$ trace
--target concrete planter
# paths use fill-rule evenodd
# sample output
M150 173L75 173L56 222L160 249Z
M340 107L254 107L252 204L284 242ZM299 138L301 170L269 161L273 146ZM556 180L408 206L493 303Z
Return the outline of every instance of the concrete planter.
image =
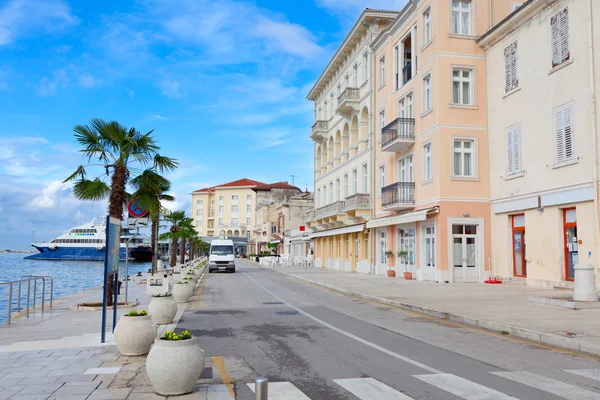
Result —
M194 272L197 278L199 279L202 273L202 269L201 268L198 268L194 269Z
M131 356L144 355L148 353L155 338L155 329L152 320L150 316L130 316L124 315L119 320L115 328L114 335L115 342L121 354L127 356Z
M192 278L192 279L194 282L194 284L196 284L198 280L198 275L197 277L195 273L189 273L183 276L185 277Z
M187 303L193 294L193 290L194 286L192 282L188 280L181 284L177 283L174 285L172 293L173 294L173 298L176 303Z
M171 324L177 312L177 305L174 300L172 295L164 297L153 297L148 307L148 311L151 317L152 321L156 324Z
M190 339L177 341L172 341L156 339L146 361L146 370L151 383L156 393L165 396L169 396L180 395L192 392L195 384L204 371L205 363L204 351L198 345L196 337Z

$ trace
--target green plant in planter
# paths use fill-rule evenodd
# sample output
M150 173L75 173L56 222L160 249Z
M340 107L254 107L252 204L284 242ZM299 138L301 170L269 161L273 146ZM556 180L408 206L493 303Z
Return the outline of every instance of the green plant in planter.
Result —
M164 293L153 294L152 297L159 297L157 298L164 297L168 297L172 296L172 294L168 292Z
M130 317L141 316L147 316L147 311L145 310L138 311L136 310L132 310L125 316L132 316Z
M394 255L393 251L389 250L388 249L385 253L386 257L392 257Z
M187 330L185 330L179 335L176 333L171 331L167 331L162 339L162 340L175 341L191 339L192 337L191 333Z
M186 281L181 281L177 282L177 284L188 284L188 282Z
M397 252L397 256L401 259L403 263L405 268L405 272L408 272L407 267L408 269L407 260L408 252L403 250Z

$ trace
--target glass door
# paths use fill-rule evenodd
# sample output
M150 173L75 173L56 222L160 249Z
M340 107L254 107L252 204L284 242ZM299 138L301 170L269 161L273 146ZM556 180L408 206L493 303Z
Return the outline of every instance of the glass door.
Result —
M453 267L453 277L455 283L473 283L479 281L477 262L477 225L452 225L453 242L452 253Z
M512 230L513 252L513 274L517 277L527 277L525 254L525 215L516 215L512 217Z
M425 234L424 237L425 242L424 251L424 269L423 273L424 279L425 280L435 281L435 268L436 270L435 261L435 226L428 226L423 229Z
M415 228L408 228L406 229L398 229L397 234L398 241L397 246L398 250L407 253L401 257L397 257L397 265L402 267L406 272L411 272L416 275L415 254Z
M574 280L574 267L578 262L578 240L577 231L576 208L563 210L564 257L565 261L565 280Z

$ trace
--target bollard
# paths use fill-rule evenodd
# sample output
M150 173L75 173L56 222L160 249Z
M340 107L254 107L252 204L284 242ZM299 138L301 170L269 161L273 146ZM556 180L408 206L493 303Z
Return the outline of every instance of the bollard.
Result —
M255 390L256 400L268 400L268 379L263 377L257 377L255 383Z

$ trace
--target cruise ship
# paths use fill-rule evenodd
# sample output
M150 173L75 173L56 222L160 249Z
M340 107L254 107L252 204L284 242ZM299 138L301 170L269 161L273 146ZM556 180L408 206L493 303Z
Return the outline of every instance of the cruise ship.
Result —
M70 260L93 261L103 261L105 256L106 222L106 218L96 218L90 222L73 228L69 230L62 235L48 242L35 242L31 244L40 252L26 257L24 259L51 260ZM148 237L140 236L133 238L135 231L123 227L120 242L120 260L126 260L126 244L129 239L129 254L130 260L139 261L149 261L152 257L151 243Z

